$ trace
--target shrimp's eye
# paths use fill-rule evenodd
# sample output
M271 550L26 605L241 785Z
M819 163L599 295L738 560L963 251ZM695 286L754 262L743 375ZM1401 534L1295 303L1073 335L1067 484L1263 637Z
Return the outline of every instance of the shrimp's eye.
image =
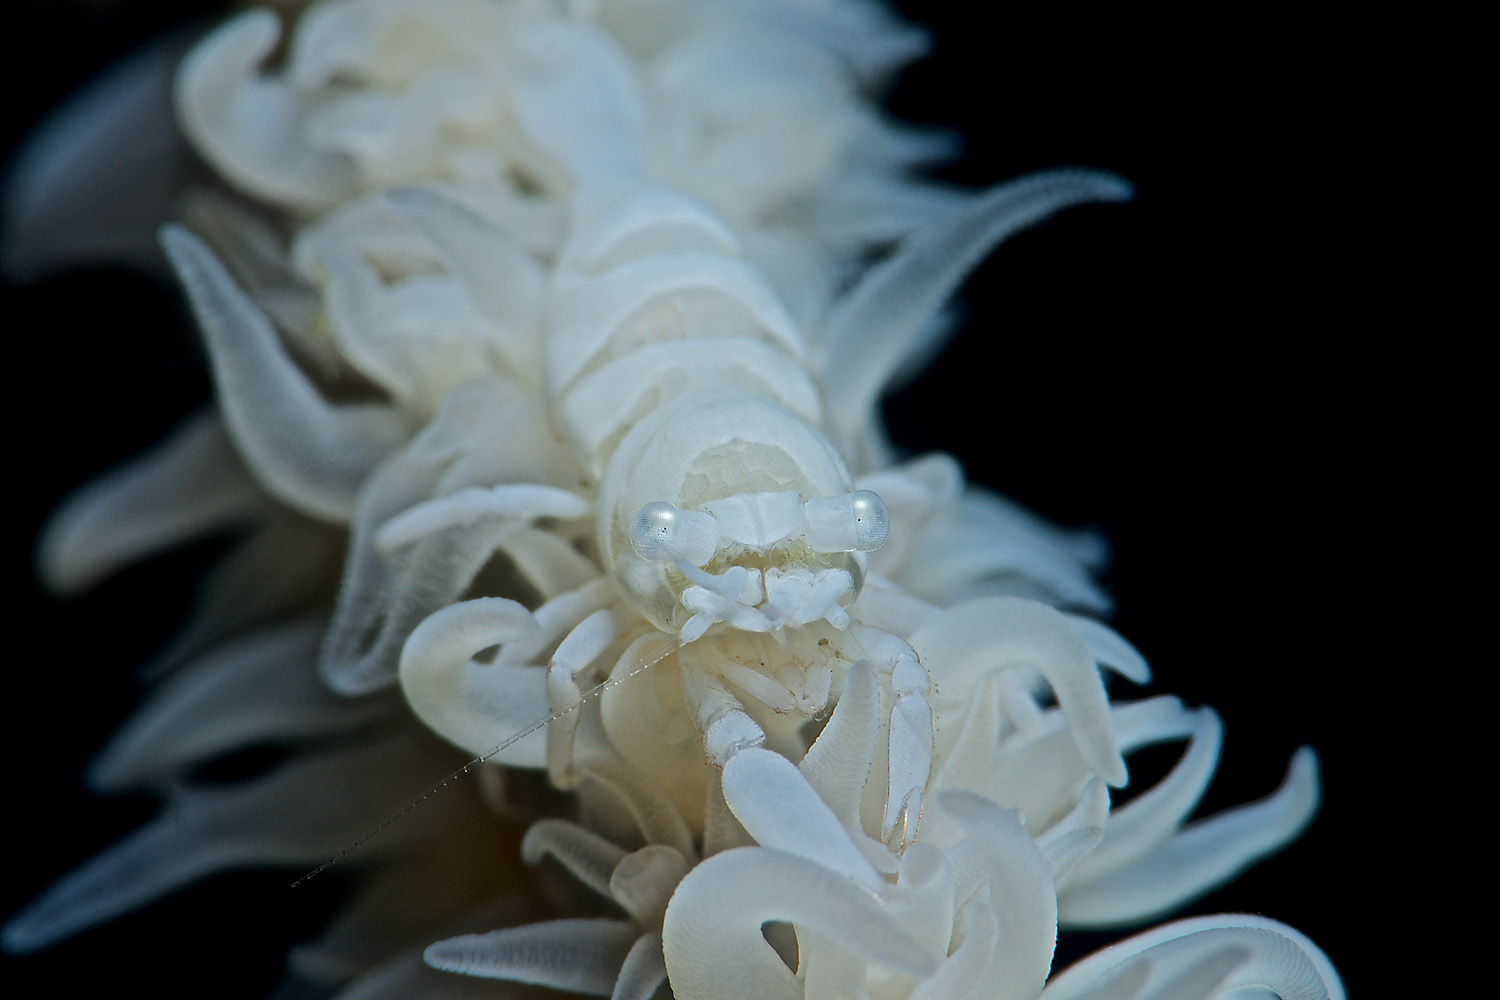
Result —
M886 506L879 495L869 490L861 490L846 494L808 500L804 505L807 528L807 544L818 552L874 551L885 542L889 529L889 518Z
M644 505L636 515L631 526L630 541L637 554L647 561L660 562L682 560L694 566L703 566L711 560L718 550L719 532L713 517L703 511L689 511L662 501L654 501Z

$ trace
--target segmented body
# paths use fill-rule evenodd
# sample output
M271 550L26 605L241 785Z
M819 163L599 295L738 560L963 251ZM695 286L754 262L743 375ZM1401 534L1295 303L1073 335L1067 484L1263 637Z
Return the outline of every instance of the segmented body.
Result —
M399 514L378 529L375 541L390 553L442 534L548 515L574 520L592 510L595 551L605 578L555 596L531 617L512 603L457 605L415 633L403 652L403 683L418 713L471 748L481 726L437 674L463 672L474 641L448 647L442 630L489 614L499 632L479 630L480 640L504 640L498 663L524 691L535 692L534 656L547 655L546 697L552 713L572 709L590 681L669 658L668 701L679 699L703 736L707 759L721 766L739 748L764 742L766 724L785 741L803 722L827 710L843 670L861 655L843 637L866 575L866 555L887 537L887 513L878 494L854 491L850 468L820 427L823 408L804 333L740 251L737 238L711 213L681 196L649 186L614 198L577 223L544 290L544 376L549 408L592 490L569 494L547 484L507 484L449 492ZM555 783L572 785L577 719L561 716L549 725L547 765ZM931 718L906 707L896 738L912 744L900 756L930 758ZM912 651L903 649L902 692L890 686L897 658L882 664L892 701L925 697L927 685ZM911 761L895 809L925 781L927 764ZM528 640L538 620L548 620L542 644ZM534 749L501 758L535 763ZM686 523L697 535L668 538ZM494 726L487 738L497 744L506 733ZM606 702L606 719L625 716ZM539 709L537 699L512 699Z

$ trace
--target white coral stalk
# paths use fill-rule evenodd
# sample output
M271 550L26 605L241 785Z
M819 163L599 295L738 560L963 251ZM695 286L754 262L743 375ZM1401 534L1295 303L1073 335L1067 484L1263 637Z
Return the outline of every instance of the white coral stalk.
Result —
M1167 698L1111 704L1101 667L1145 684L1146 661L1110 628L1069 611L1107 611L1098 539L1060 531L975 487L945 455L896 464L874 411L881 391L932 342L933 316L994 244L1070 205L1129 197L1121 180L1095 171L1044 172L973 195L949 193L907 175L947 143L887 123L870 96L923 41L870 2L776 0L328 0L308 6L288 32L268 9L237 16L195 45L177 72L176 115L187 140L246 205L219 191L187 195L161 241L204 333L218 409L64 507L44 544L43 571L60 589L82 589L131 561L202 534L249 525L251 537L210 583L204 612L163 663L172 673L94 768L100 786L161 788L167 813L61 882L5 928L8 949L36 949L232 864L306 865L355 847L363 891L320 940L295 956L297 987L372 999L418 988L417 953L454 993L482 978L642 999L666 983L683 1000L743 997L917 999L1213 996L1253 985L1311 998L1343 996L1327 958L1294 932L1264 920L1216 917L1150 931L1049 979L1059 925L1108 926L1153 917L1199 894L1299 833L1317 806L1316 761L1301 752L1283 789L1261 803L1191 821L1218 754L1218 720ZM203 762L267 741L287 746L288 759L249 780L205 787L188 777ZM601 917L567 893L497 862L523 825L522 859L554 859L617 912ZM1133 750L1186 738L1184 758L1158 785L1112 811ZM408 806L409 793L457 768L483 774L484 790ZM530 771L547 791L512 799L514 776Z

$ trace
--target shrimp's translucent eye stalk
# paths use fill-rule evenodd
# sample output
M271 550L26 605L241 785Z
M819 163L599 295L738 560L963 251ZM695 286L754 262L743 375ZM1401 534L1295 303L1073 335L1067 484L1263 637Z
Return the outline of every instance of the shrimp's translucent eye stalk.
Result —
M867 489L846 494L812 499L803 504L807 525L807 542L810 548L825 553L856 551L871 552L885 543L889 530L889 516L884 502L878 494Z
M633 548L641 558L655 562L670 562L681 560L693 566L705 566L718 550L719 532L713 517L701 511L689 511L663 501L655 501L644 504L632 522L630 538Z

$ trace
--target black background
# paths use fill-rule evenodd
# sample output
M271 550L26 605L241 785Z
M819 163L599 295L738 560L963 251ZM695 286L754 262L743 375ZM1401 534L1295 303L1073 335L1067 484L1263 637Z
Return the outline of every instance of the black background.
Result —
M1252 911L1292 923L1326 948L1356 996L1379 988L1365 942L1382 906L1370 859L1386 849L1384 788L1418 781L1375 697L1397 665L1379 592L1401 586L1388 514L1398 438L1371 389L1377 364L1358 324L1372 291L1351 273L1365 242L1357 177L1371 165L1362 127L1377 99L1331 25L1249 23L1227 10L1190 23L1134 13L1098 21L1071 10L974 22L975 3L902 4L936 32L934 55L902 78L891 103L903 117L956 127L969 138L964 160L945 175L976 185L1055 165L1095 166L1119 172L1138 186L1132 204L1078 209L1003 246L968 284L966 329L923 379L891 400L888 417L903 446L957 452L973 476L1063 523L1099 526L1113 542L1117 626L1154 664L1154 691L1217 707L1227 726L1223 761L1206 812L1270 793L1297 745L1315 745L1324 764L1325 808L1306 837L1187 912ZM92 799L77 775L139 695L131 674L182 618L194 575L215 553L205 545L133 570L80 600L52 602L31 583L31 545L47 511L71 488L158 438L209 391L194 339L172 288L116 271L96 270L3 291L12 378L10 517L2 568L12 599L6 826L11 845L0 910L10 914L66 870L152 814L149 801ZM262 997L277 980L286 943L313 935L339 894L335 877L289 893L284 873L226 875L36 957L5 960L4 979L53 996L144 986L152 996ZM6 64L4 147L10 148L64 96L114 57L207 5L34 0L15 6L10 25L20 58ZM1059 955L1075 957L1119 935L1065 936Z

